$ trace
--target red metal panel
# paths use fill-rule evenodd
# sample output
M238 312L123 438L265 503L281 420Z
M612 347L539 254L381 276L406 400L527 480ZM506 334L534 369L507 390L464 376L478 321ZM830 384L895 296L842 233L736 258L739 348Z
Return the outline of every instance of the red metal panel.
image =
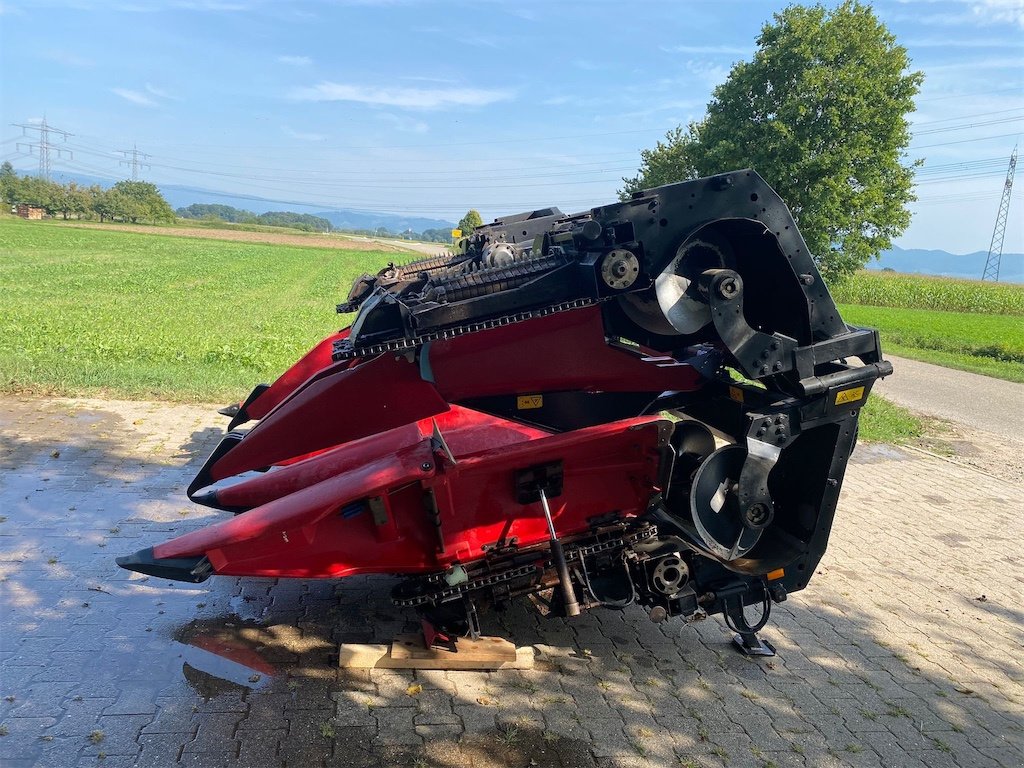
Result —
M607 343L600 308L587 307L432 343L425 353L438 391L449 401L492 395L537 393L546 391L635 392L691 391L700 387L704 380L691 366L676 364L667 366L642 354L611 346Z
M224 455L211 469L211 479L215 481L250 470L271 466L279 462L407 424L446 411L448 405L431 385L420 378L418 365L401 356L382 355L351 367L339 362L335 370L317 376L257 424L234 449Z
M438 416L354 441L320 453L312 457L255 476L217 491L216 505L230 508L251 508L292 493L339 474L351 471L365 464L393 454L402 448L417 444L432 433L435 420L452 452L459 457L483 450L546 435L544 431L453 405L451 410Z
M515 537L521 547L548 540L546 521L539 503L523 505L516 499L513 479L517 470L558 460L563 462L563 493L549 501L556 530L561 536L587 529L589 519L615 511L628 518L644 511L655 488L659 465L658 441L660 420L656 417L640 417L565 433L487 451L446 468L423 484L435 488L447 551L441 562L474 560L482 556L484 546Z
M282 402L312 376L332 365L332 356L334 342L348 337L350 329L346 328L322 340L287 370L266 390L255 400L246 407L246 412L251 419L261 419Z
M302 559L302 551L315 537L318 523L326 517L338 517L337 513L348 503L406 485L433 473L433 455L428 440L424 441L347 473L329 479L230 519L176 538L154 548L155 558L170 558L206 554L214 561L213 552L222 547L241 547L250 554L265 550L286 562L295 557ZM343 548L345 542L337 542L337 546Z
M428 439L214 525L154 547L155 558L207 556L218 574L335 578L360 573L411 573L436 571L454 561L467 562L483 557L483 547L515 536L522 547L547 541L547 528L538 504L520 504L514 495L515 472L542 462L561 460L564 468L563 493L552 500L552 511L560 535L584 530L590 519L614 512L626 517L642 512L656 488L662 423L650 416L554 435L538 437L481 451L454 464L440 462ZM369 509L348 518L338 514L343 507L373 496L382 496L386 519L376 519ZM441 554L437 535L424 504L424 492L431 488L440 508L445 549ZM503 429L499 424L475 427L476 431Z

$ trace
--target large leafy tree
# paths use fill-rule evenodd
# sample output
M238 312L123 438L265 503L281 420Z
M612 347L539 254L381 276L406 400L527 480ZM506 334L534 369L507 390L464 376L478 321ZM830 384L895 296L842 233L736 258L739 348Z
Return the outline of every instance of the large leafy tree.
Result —
M468 235L483 224L482 218L479 212L474 209L470 209L467 213L459 222L457 228L461 230L464 236Z
M911 223L907 205L913 201L913 163L907 159L909 128L907 120L924 75L910 70L908 54L867 5L848 0L834 9L790 5L762 28L752 61L735 64L726 81L715 90L704 120L670 131L655 148L642 151L639 175L625 180L624 197L639 189L745 167L753 167L777 190L790 207L825 277L835 279L860 267L887 247Z
M107 193L110 215L133 222L143 219L155 222L166 222L173 221L175 217L173 210L153 183L139 181L122 181L115 184Z
M66 221L72 215L81 218L89 211L91 201L86 189L72 181L67 184L58 187L54 200L55 210L61 214Z
M18 202L42 208L49 214L53 214L57 210L62 189L61 185L39 177L23 176L18 185Z
M0 198L5 203L9 205L17 202L18 192L18 188L20 181L12 165L9 161L4 161L0 167Z

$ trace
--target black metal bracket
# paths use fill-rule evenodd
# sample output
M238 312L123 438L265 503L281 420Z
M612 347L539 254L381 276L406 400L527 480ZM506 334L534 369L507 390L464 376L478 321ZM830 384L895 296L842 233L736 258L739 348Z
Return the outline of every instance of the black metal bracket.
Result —
M793 369L793 352L797 347L797 340L778 333L770 334L755 330L746 321L743 310L743 280L737 272L727 269L714 269L703 272L699 280L699 289L710 305L713 324L719 336L733 355L740 371L750 379L787 372Z
M518 502L522 504L534 503L540 501L541 490L548 499L557 497L562 495L564 474L563 464L561 460L532 466L516 471L514 475L515 494Z
M228 427L228 431L231 431L250 420L247 409L254 401L270 388L270 384L262 383L255 386L248 396L231 416L231 420ZM223 412L223 408L220 412Z

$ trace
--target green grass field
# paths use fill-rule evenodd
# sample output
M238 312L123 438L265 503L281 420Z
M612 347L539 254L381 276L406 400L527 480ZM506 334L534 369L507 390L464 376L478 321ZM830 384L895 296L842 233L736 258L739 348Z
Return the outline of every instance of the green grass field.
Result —
M1009 283L981 282L983 281L861 270L831 289L836 303L902 308L910 308L981 314L1012 315L1024 316L1024 285Z
M228 401L245 395L256 382L272 380L319 339L345 324L334 312L334 305L345 297L356 274L377 270L396 254L243 243L77 228L0 216L0 383L5 389L63 393L106 392L128 397Z
M0 216L0 390L64 394L108 394L125 397L227 402L244 396L256 382L271 381L318 340L345 323L333 311L359 273L376 271L396 254L225 241L63 226L60 222L31 222ZM910 356L933 355L969 358L963 367L993 365L997 376L1016 370L1024 381L1023 317L851 305L842 308L848 322L882 327L887 351ZM922 425L910 413L874 397L865 410L860 432L865 439L900 441L920 436Z
M1024 383L1024 286L1020 285L881 273L860 272L833 291L844 319L851 324L877 327L881 331L884 352Z

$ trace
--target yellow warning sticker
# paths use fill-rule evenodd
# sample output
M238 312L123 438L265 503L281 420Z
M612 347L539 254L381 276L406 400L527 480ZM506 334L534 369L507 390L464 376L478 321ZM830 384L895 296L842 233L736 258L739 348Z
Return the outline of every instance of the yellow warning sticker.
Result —
M458 238L462 236L462 232L461 229L451 229L451 234L452 238Z
M840 405L855 402L862 399L866 388L862 386L854 388L838 391L836 394L835 405Z
M733 400L740 403L744 403L744 395L743 390L732 385L729 389L729 397Z
M538 409L543 407L543 395L521 395L517 397L517 409L521 410L534 409Z

